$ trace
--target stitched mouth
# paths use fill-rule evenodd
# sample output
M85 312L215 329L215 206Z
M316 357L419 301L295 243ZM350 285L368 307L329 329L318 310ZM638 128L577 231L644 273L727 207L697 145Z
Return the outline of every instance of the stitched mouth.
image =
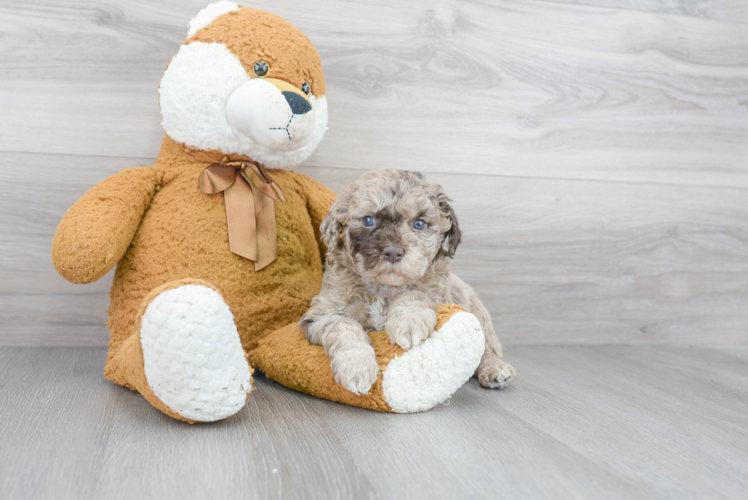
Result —
M284 130L286 133L290 142L292 139L290 134L289 127L294 118L295 115L292 114L290 119L285 127L282 127L270 128L270 130Z

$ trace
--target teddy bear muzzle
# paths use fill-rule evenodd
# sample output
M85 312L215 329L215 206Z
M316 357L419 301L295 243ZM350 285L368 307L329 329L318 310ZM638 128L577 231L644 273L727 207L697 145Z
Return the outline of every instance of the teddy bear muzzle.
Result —
M272 150L281 151L290 151L298 149L306 145L314 135L315 121L315 112L312 101L299 89L284 81L270 78L254 78L237 87L229 97L226 104L226 115L230 124L241 133L249 137L257 143Z

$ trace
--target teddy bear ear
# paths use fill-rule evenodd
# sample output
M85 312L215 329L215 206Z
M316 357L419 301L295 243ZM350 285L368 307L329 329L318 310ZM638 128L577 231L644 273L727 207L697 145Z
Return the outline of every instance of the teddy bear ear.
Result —
M188 38L194 36L198 30L208 25L218 17L228 12L240 9L242 7L233 2L227 1L219 1L209 5L198 13L189 23Z

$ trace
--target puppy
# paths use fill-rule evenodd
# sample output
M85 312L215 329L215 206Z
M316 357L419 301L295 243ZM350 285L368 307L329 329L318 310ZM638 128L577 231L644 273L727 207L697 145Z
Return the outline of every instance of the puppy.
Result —
M406 350L417 345L434 331L436 323L435 307L443 303L457 303L479 319L485 335L485 352L475 374L483 387L503 389L515 374L514 368L503 360L502 347L494 331L490 315L472 288L448 270L461 236L457 218L443 187L416 172L385 169L369 172L344 189L321 226L322 239L327 247L326 266L321 292L312 300L310 309L300 320L311 344L322 345L330 358L335 381L355 394L366 394L377 379L379 369L368 331L385 329L392 342Z

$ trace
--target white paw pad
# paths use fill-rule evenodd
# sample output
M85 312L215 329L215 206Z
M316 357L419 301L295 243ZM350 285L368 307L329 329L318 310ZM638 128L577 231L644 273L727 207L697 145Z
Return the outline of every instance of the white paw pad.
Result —
M485 347L484 334L478 320L474 315L464 312L457 312L443 326L418 345L390 361L383 376L382 386L385 399L394 412L407 413L428 410L449 397L471 377L480 363Z
M251 387L251 374L231 312L218 292L210 288L198 285L185 285L161 293L148 305L141 321L141 343L143 351L145 375L149 385L157 397L172 410L187 419L197 421L216 421L235 414L243 407Z

